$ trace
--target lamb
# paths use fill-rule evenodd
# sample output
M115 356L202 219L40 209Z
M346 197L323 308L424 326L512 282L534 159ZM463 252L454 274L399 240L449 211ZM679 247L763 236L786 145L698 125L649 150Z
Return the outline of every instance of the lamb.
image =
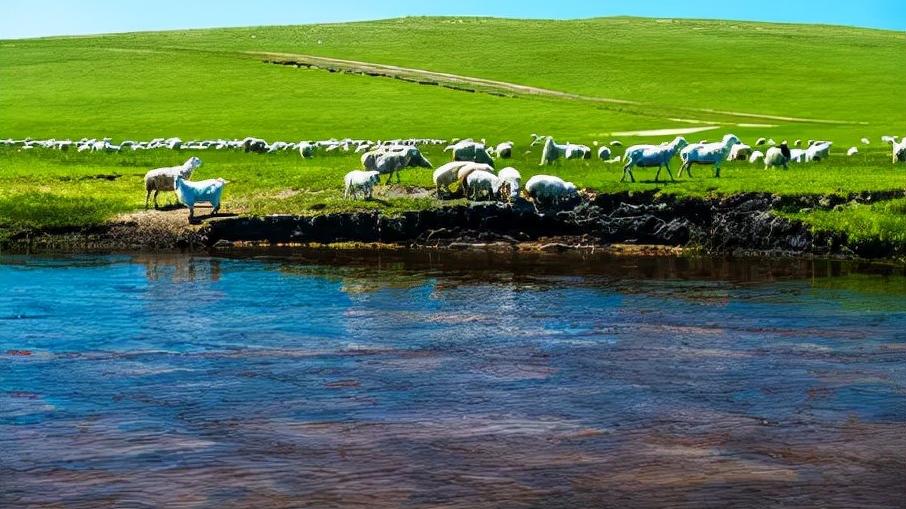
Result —
M187 180L195 170L203 163L198 157L192 157L180 166L170 167L154 169L146 173L144 179L146 191L146 199L145 208L148 208L150 196L152 191L154 192L154 207L158 208L157 196L160 191L175 191L175 178L180 177Z
M498 144L495 149L495 152L498 158L508 159L512 157L513 142L509 141Z
M526 194L532 199L537 209L539 205L545 206L557 206L567 201L570 201L578 197L578 191L575 185L570 182L567 182L555 176L543 175L535 175L529 179L525 185Z
M610 159L612 154L611 149L607 146L601 146L598 150L597 155L600 160L606 161Z
M627 176L629 177L631 182L635 182L632 168L636 166L641 167L659 167L655 179L657 183L662 167L666 167L668 174L673 181L674 179L668 162L673 158L677 151L682 149L688 145L688 143L683 136L678 136L669 143L658 145L636 145L628 147L625 152L623 159L625 162L623 169L623 175L620 182L624 182Z
M344 199L354 198L360 192L365 200L371 200L374 185L380 184L380 175L378 171L369 171L353 170L346 174L344 178Z
M857 147L855 146L851 146L847 151L847 156L853 156L859 153L859 151Z
M864 137L860 139L861 143L865 145L869 145L870 144L870 140L866 137Z
M738 143L731 147L730 153L727 159L732 161L739 160L744 161L752 154L752 149L749 145Z
M518 170L512 167L505 167L497 174L500 181L500 188L499 190L502 198L510 202L511 202L517 198L521 187L521 176Z
M469 200L478 201L480 197L485 197L489 200L492 200L499 190L501 183L499 178L492 173L484 170L476 170L469 174L466 180Z
M731 147L735 144L739 143L739 139L733 134L726 134L721 142L705 144L698 144L690 145L683 149L680 154L683 164L680 169L679 175L685 170L691 178L691 164L705 164L714 166L716 179L720 177L720 165L726 159Z
M190 223L194 217L194 208L197 203L204 202L210 203L212 207L212 215L216 214L220 209L222 193L224 186L229 182L221 178L192 182L186 180L181 176L177 176L175 180L175 189L178 201L189 208L189 218Z
M753 151L748 160L750 163L754 163L765 157L765 154L760 151L757 150Z

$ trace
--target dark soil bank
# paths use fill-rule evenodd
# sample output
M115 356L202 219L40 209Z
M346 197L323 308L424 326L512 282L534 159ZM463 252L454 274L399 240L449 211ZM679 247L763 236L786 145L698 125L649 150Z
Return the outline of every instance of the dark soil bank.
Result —
M141 248L175 248L200 250L238 242L275 244L361 242L444 247L493 242L516 243L542 240L570 245L603 245L617 243L691 247L710 254L774 253L781 254L853 256L868 258L891 258L905 255L903 246L881 241L851 242L844 233L814 233L804 224L773 215L772 209L826 208L850 201L869 201L891 198L865 195L842 198L810 196L791 198L753 193L711 199L681 198L650 193L621 193L592 196L566 210L537 212L529 202L521 201L514 204L480 203L404 213L400 216L388 217L376 212L337 213L312 216L230 217L211 220L200 227L174 230L161 229L150 232L119 223L86 231L62 232L28 238L26 247L35 249L60 247ZM13 239L9 247L23 247L25 238Z

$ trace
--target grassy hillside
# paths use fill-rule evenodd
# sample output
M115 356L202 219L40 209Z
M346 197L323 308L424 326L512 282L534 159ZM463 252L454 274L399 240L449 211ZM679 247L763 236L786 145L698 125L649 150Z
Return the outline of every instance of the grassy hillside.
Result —
M767 134L787 135L790 122L704 113L693 108L870 123L858 126L807 125L812 137L879 135L906 124L906 111L898 101L906 90L906 67L900 63L906 51L906 37L903 33L838 27L763 24L735 22L614 18L574 21L539 21L472 18L408 18L362 23L181 31L0 42L0 108L5 114L2 136L154 136L167 134L194 137L257 135L288 138L338 136L460 136L517 137L533 132L548 132L579 140L614 131L691 125L671 118L723 123L743 136L766 130L733 125L737 123L782 124ZM263 64L261 55L249 52L282 52L331 56L464 74L596 96L642 101L645 108L536 98L501 98L375 78L306 71Z
M409 18L361 23L184 31L0 41L0 137L70 138L112 136L115 140L176 136L186 139L254 136L291 141L335 137L485 137L494 142L509 138L517 142L515 164L527 176L537 172L538 148L528 153L529 132L553 134L561 141L585 143L621 138L626 144L671 139L672 135L644 136L612 135L621 131L717 126L714 130L686 136L692 141L733 132L749 143L761 135L777 139L820 138L836 142L832 160L783 172L766 172L744 163L732 163L718 181L699 169L695 178L664 186L665 191L698 195L719 192L835 193L898 189L906 185L906 172L890 165L889 149L877 139L882 134L905 134L906 110L901 103L906 87L906 33L851 28L710 21L615 18L574 21L553 21L458 18ZM0 149L0 230L90 224L142 206L141 176L149 168L181 163L189 153L68 154ZM435 199L396 196L391 190L380 203L343 202L340 188L343 174L359 165L357 155L331 156L304 162L294 154L256 155L204 152L199 177L223 176L233 181L227 192L227 209L252 214L374 208L390 212L439 204ZM263 63L268 52L315 55L411 67L535 86L586 96L636 101L640 104L615 104L580 98L530 96L502 97L376 77L300 69ZM619 184L619 168L594 161L572 161L546 171L599 191L654 188L653 171L640 170L638 185ZM430 172L411 170L404 174L406 186L430 186ZM864 135L874 140L856 159L841 154ZM829 123L761 118L757 114L836 121ZM433 148L427 153L437 164L446 158ZM827 225L838 215L816 219L816 224ZM92 178L108 174L122 175L114 181Z

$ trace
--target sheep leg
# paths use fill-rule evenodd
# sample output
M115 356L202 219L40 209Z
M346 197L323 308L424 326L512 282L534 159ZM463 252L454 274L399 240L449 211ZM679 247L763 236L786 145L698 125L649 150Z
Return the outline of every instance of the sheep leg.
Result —
M656 173L655 179L655 183L658 183L659 181L659 176L662 170L662 166L660 164Z
M149 203L151 194L151 190L148 190L146 194L146 198L145 207L146 211L149 207Z
M720 164L718 163L716 164L715 165L715 178L720 178Z
M669 161L665 163L666 170L671 180L671 181L675 182L675 180L669 165Z
M159 192L156 188L154 191L153 204L154 202L154 208L157 209L159 208L158 199L158 194Z

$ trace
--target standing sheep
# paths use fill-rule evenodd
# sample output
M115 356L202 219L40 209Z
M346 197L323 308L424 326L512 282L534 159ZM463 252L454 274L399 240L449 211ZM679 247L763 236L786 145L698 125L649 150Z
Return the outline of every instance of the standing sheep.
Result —
M529 179L525 186L526 193L534 202L536 209L540 206L558 206L567 201L570 201L578 197L578 191L575 185L570 182L567 182L555 176L543 175L535 175Z
M721 164L726 158L732 146L739 143L739 139L733 134L726 134L721 142L704 144L696 144L690 145L681 151L680 155L683 162L679 172L680 176L685 170L691 178L691 168L692 164L714 165L716 179L720 177L720 168Z
M657 166L658 168L654 182L658 181L662 167L666 167L670 179L674 180L669 164L669 161L673 158L677 151L682 149L689 144L683 136L677 136L675 139L668 143L660 145L636 145L628 147L625 151L623 159L625 162L623 169L623 175L620 182L624 182L627 176L629 177L631 182L635 182L634 175L632 171L633 167L652 167Z
M178 201L189 208L189 219L191 222L194 217L194 208L197 203L204 202L210 203L212 207L212 215L217 214L220 209L222 193L224 186L229 182L221 178L192 182L185 180L181 176L177 176L175 180L175 189Z
M506 167L498 172L498 177L500 180L500 192L502 198L510 202L514 201L518 196L521 186L521 176L518 170L512 167Z
M175 181L177 177L188 179L192 174L203 162L197 157L192 157L180 166L154 169L146 173L144 180L146 191L146 199L145 208L147 209L149 205L149 201L152 190L154 193L154 199L153 201L155 209L159 207L157 200L159 191L175 191Z

